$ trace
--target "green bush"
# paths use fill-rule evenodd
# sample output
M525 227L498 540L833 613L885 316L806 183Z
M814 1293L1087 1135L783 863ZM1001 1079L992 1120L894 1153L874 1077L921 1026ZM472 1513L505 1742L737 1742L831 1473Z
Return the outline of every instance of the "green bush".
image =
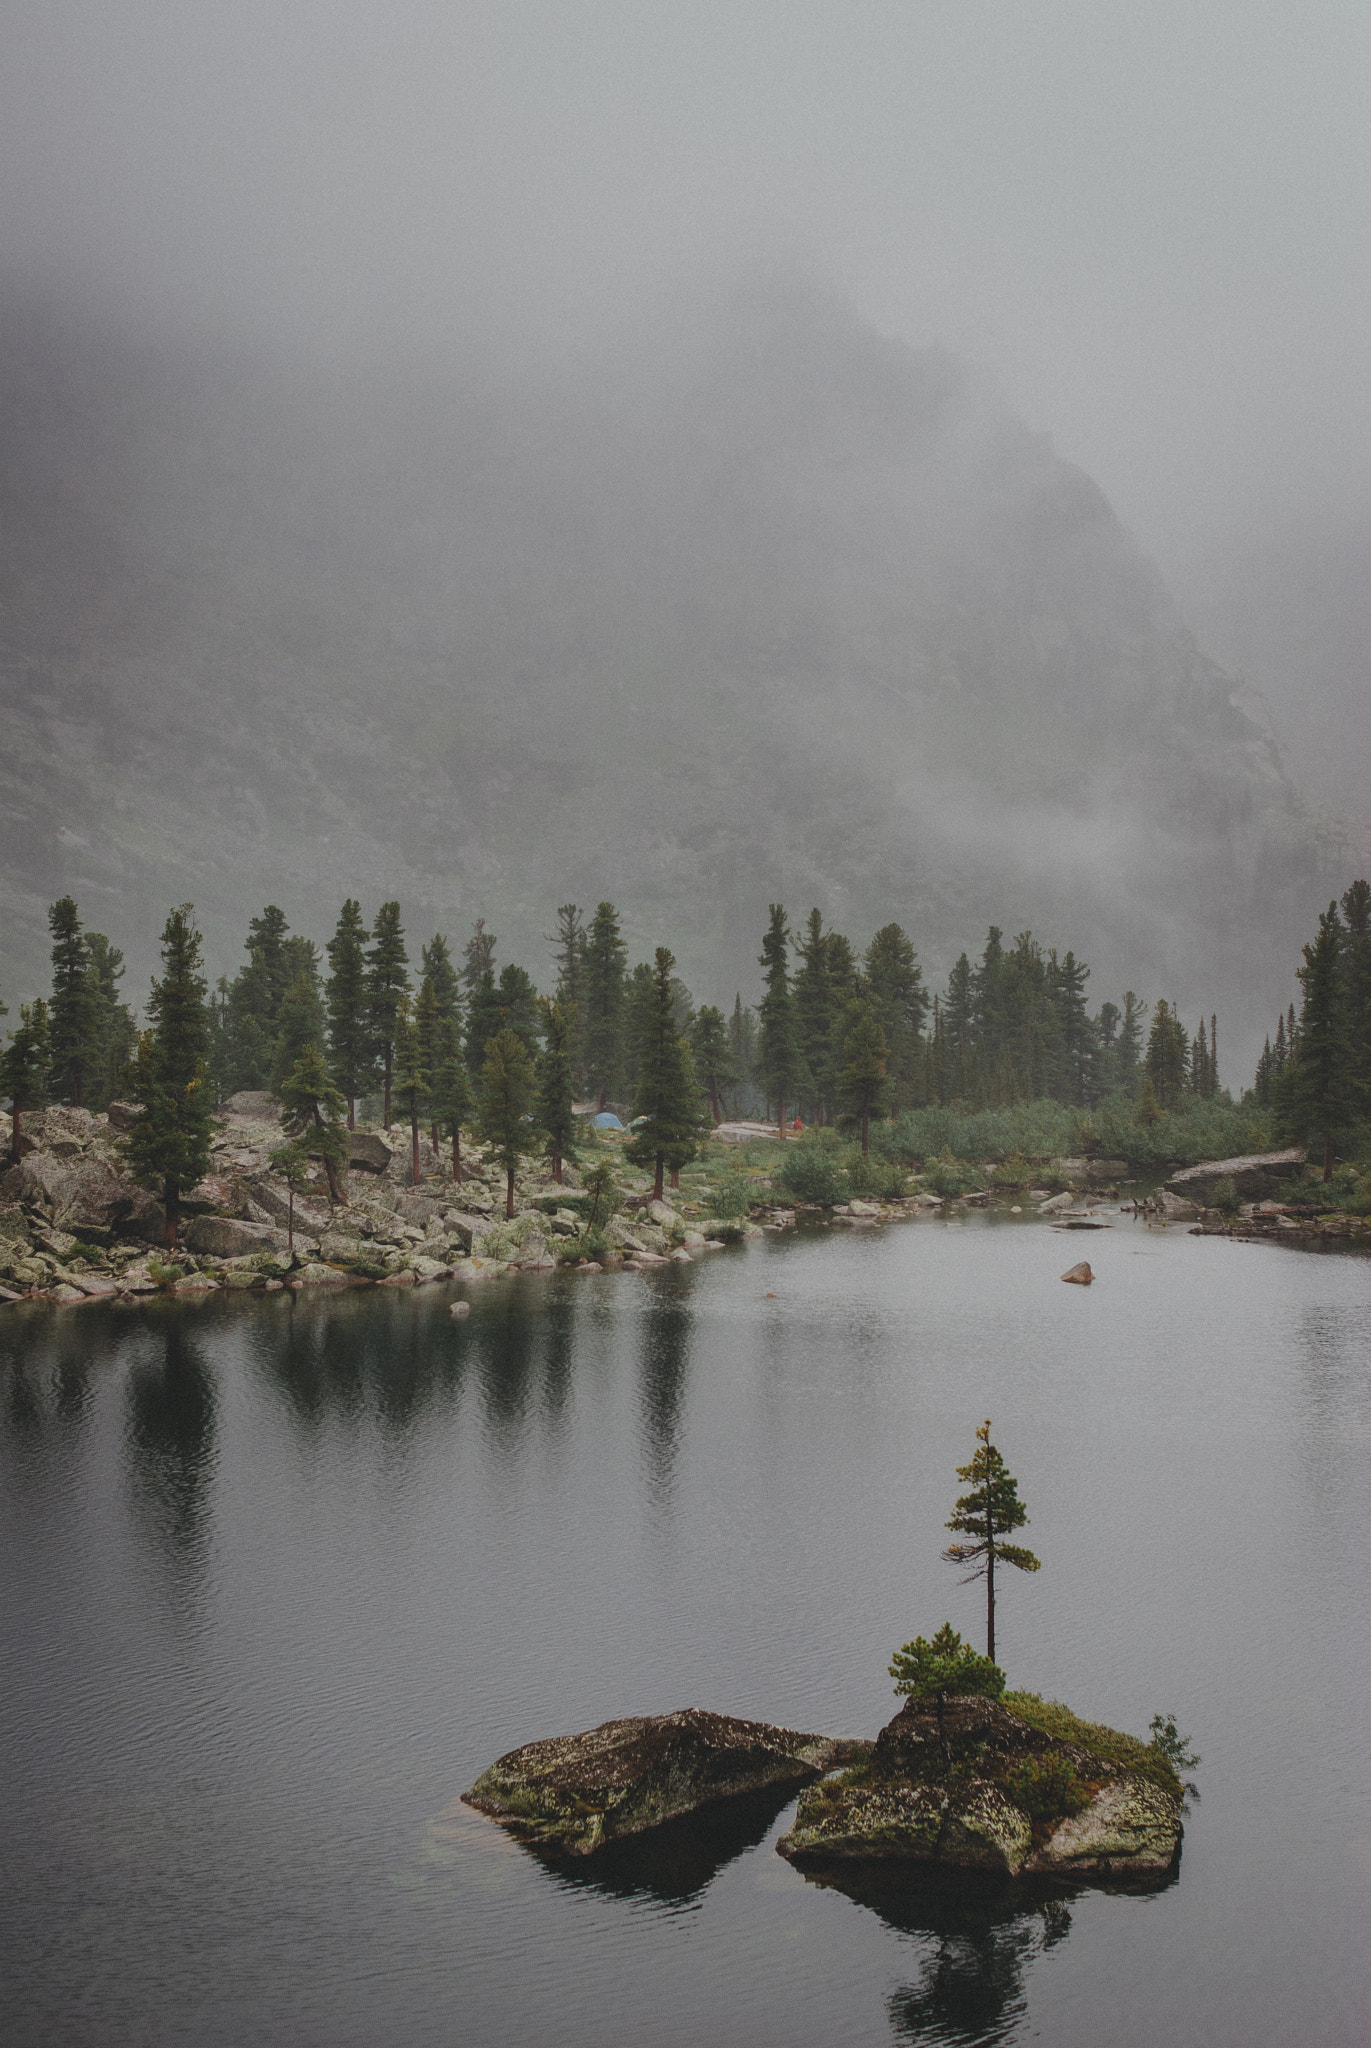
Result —
M745 1222L734 1218L712 1218L706 1220L702 1226L703 1234L707 1237L726 1244L742 1242L746 1235Z
M901 1165L862 1155L858 1151L848 1170L847 1177L851 1193L860 1197L893 1200L901 1199L906 1191L908 1176L905 1168Z
M1002 1703L1014 1715L1044 1733L1052 1735L1123 1769L1150 1779L1171 1797L1182 1798L1183 1786L1167 1754L1153 1743L1148 1743L1107 1726L1083 1721L1060 1701L1044 1701L1039 1695L1023 1692L1005 1692Z
M753 1198L753 1183L748 1175L735 1164L731 1164L716 1184L712 1202L714 1215L726 1219L744 1218L748 1215Z
M925 1186L942 1198L954 1198L982 1185L982 1178L970 1164L955 1157L946 1149L936 1160L925 1166L922 1177Z
M1233 1215L1238 1212L1240 1205L1238 1193L1234 1181L1228 1176L1216 1182L1210 1192L1208 1205L1227 1215Z
M832 1147L819 1145L807 1138L788 1146L780 1167L774 1178L776 1186L797 1201L830 1207L848 1198L849 1184Z
M1081 1782L1068 1759L1052 1754L1024 1759L1007 1770L1002 1781L1009 1796L1031 1820L1039 1823L1072 1815L1082 1811L1089 1801L1089 1792Z

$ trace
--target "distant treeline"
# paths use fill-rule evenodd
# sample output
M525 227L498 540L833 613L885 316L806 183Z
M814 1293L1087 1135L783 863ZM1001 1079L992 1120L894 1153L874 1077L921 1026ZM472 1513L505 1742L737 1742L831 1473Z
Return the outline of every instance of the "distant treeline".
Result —
M1133 990L1091 1012L1086 995L1089 966L1020 932L1011 942L993 925L976 964L963 952L942 991L931 995L911 937L890 922L860 951L814 909L798 933L775 904L760 942L764 992L755 1009L736 995L730 1014L695 999L673 970L670 980L672 1023L690 1053L694 1088L713 1121L746 1113L821 1126L944 1106L966 1114L1042 1099L1089 1110L1116 1096L1136 1103L1142 1121L1219 1093L1217 1019L1200 1020L1192 1038L1167 1000L1148 1007ZM370 922L349 898L325 947L290 931L283 911L270 904L248 922L244 965L206 994L206 1071L216 1100L245 1089L281 1089L307 1047L318 1047L353 1119L358 1102L373 1100L388 1127L406 1025L456 1050L476 1088L492 1038L508 1029L536 1060L550 1031L549 998L559 1004L571 1085L578 1100L629 1107L637 1099L654 1030L654 964L631 964L615 905L559 907L549 942L554 987L543 997L523 966L497 962L497 938L479 917L459 953L440 932L411 955L398 901L381 904ZM20 1092L101 1109L121 1088L138 1043L135 1019L120 993L123 957L104 935L83 930L75 901L67 896L51 908L53 983L50 998L25 1007L6 1065L23 1068ZM1281 1028L1267 1068L1287 1059L1294 1017Z
M1360 878L1336 901L1320 915L1316 936L1302 947L1302 964L1297 971L1303 994L1298 1017L1293 1003L1279 1020L1273 1040L1269 1035L1258 1063L1253 1092L1257 1103L1271 1110L1282 1134L1323 1150L1325 1179L1330 1177L1335 1150L1348 1152L1360 1146L1371 1111L1371 884Z

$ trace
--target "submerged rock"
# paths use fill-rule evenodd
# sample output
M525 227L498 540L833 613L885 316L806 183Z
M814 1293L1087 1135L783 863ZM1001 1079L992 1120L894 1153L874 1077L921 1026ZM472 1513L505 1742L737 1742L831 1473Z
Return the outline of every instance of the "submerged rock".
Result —
M569 1856L585 1856L614 1840L638 1834L717 1802L767 1790L800 1787L838 1765L869 1753L872 1745L792 1730L690 1708L666 1715L613 1720L581 1734L530 1743L499 1758L462 1797L466 1803L495 1819L522 1838Z
M948 1699L941 1722L931 1702L910 1701L881 1734L869 1763L802 1793L793 1829L776 1845L780 1854L802 1866L829 1871L851 1865L978 1871L1006 1878L1041 1874L1154 1884L1164 1879L1176 1859L1181 1833L1181 1794L1166 1765L1140 1742L1078 1721L1060 1708L1040 1710L1070 1732L1056 1735L991 1698Z

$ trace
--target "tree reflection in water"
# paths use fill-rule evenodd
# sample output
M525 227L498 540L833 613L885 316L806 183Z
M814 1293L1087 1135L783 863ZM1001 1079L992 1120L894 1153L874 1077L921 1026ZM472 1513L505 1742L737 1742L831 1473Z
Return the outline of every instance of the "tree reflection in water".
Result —
M675 1273L658 1280L643 1318L640 1375L641 1432L646 1450L650 1491L660 1506L669 1498L674 1481L681 1429L681 1416L688 1365L692 1318L688 1300Z
M131 1491L140 1527L149 1535L166 1569L176 1606L187 1616L196 1607L210 1544L209 1491L215 1463L216 1396L214 1380L188 1327L186 1313L171 1309L153 1328L162 1355L135 1359L128 1375L126 1433Z
M767 1791L728 1801L661 1826L640 1837L613 1844L584 1859L559 1858L526 1843L527 1851L566 1889L592 1891L609 1898L663 1908L673 1912L698 1910L707 1887L725 1866L762 1841L784 1807L794 1796L793 1789Z

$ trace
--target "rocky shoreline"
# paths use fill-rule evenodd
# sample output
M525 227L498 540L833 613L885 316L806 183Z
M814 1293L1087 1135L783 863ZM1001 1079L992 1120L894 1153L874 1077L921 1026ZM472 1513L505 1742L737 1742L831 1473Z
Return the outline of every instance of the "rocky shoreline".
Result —
M426 1140L420 1144L421 1184L413 1185L408 1133L350 1132L345 1204L329 1209L322 1173L311 1193L295 1198L293 1245L288 1191L268 1162L283 1136L278 1107L269 1095L232 1097L219 1115L209 1174L182 1198L183 1240L175 1255L162 1254L162 1206L125 1171L120 1142L134 1110L116 1102L103 1115L63 1106L24 1115L20 1161L0 1172L0 1305L31 1299L69 1307L100 1299L130 1301L155 1295L483 1282L513 1272L645 1270L690 1261L730 1243L812 1222L858 1230L929 1214L977 1208L1022 1191L990 1185L945 1198L919 1188L895 1200L854 1200L829 1208L776 1202L762 1180L747 1218L722 1220L708 1214L708 1187L693 1186L662 1202L631 1186L588 1250L581 1246L588 1218L574 1167L556 1184L532 1161L516 1176L516 1214L504 1217L504 1173L479 1145L465 1147L460 1184ZM1250 1168L1257 1188L1294 1171L1304 1155L1286 1154L1188 1169L1131 1210L1191 1224L1197 1233L1285 1243L1371 1242L1371 1220L1268 1197L1243 1203L1236 1215L1202 1205L1217 1175L1233 1180ZM1079 1171L1061 1194L1026 1188L1024 1202L1060 1230L1105 1230L1115 1187L1088 1192L1094 1174ZM7 1144L9 1119L0 1113L0 1144Z

